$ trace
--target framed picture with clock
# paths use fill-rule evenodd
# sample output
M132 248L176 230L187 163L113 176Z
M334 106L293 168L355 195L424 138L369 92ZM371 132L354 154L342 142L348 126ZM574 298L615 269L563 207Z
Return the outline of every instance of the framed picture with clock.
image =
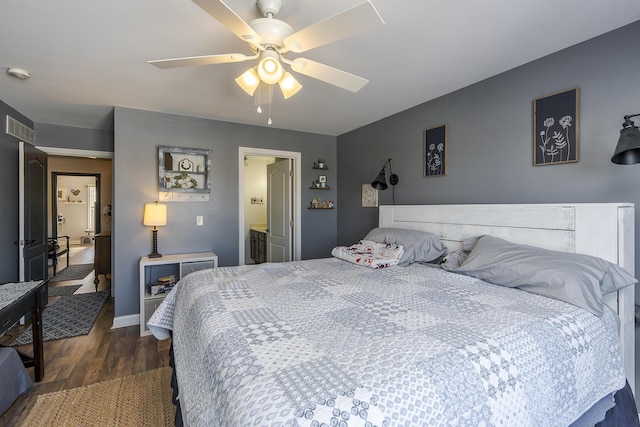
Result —
M211 160L210 155L210 150L203 149L179 147L158 146L158 170L159 200L166 201L206 201L211 190L210 177Z

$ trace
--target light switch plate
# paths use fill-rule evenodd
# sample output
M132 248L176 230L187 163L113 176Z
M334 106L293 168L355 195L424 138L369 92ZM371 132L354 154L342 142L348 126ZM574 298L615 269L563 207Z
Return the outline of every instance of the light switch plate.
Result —
M199 226L203 226L203 216L197 216L196 219L196 225Z

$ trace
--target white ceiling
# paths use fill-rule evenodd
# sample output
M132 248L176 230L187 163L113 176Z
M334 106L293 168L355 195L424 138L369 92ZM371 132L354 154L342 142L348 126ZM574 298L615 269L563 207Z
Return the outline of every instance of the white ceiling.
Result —
M258 115L251 99L232 80L249 66L248 62L162 70L147 64L147 60L225 53L251 53L246 44L190 0L1 0L0 5L0 68L18 67L30 71L32 78L25 81L0 73L0 99L36 122L91 128L110 128L113 105L265 126L268 110ZM304 87L298 94L285 102L278 93L272 106L273 127L331 135L344 133L640 19L640 0L371 0L386 23L376 30L306 52L303 56L369 79L369 84L355 94L296 73ZM279 18L298 30L360 3L363 0L284 0ZM245 22L260 16L254 0L224 0Z

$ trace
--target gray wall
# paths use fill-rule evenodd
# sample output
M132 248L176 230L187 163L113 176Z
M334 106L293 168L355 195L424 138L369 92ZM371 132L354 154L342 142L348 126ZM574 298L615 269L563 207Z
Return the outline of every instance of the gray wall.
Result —
M360 207L361 185L374 179L387 157L391 157L394 172L400 176L396 191L396 204L510 203L569 202L633 202L637 204L636 216L640 216L640 165L620 166L610 162L619 134L624 114L640 113L640 49L640 21L626 27L507 72L338 137L338 181L339 187L338 244L349 244L363 237L369 229L376 226L378 210ZM532 103L534 99L576 87L580 89L579 112L579 163L532 167ZM448 176L423 178L423 130L448 123ZM382 204L391 204L391 189L379 193ZM636 248L640 228L636 225Z
M37 145L41 146L84 150L113 152L113 130L83 128L49 124L36 123Z
M19 266L18 247L15 243L19 236L19 224L18 205L19 201L18 184L19 140L11 135L6 134L4 127L6 115L9 115L23 124L33 129L33 122L5 103L0 100L0 115L2 126L0 134L0 180L3 184L2 189L2 197L3 203L0 203L0 258L2 262L0 269L0 283L13 282L19 280Z
M302 155L302 248L303 259L328 256L336 243L337 211L312 211L305 208L317 193L307 188L318 173L312 169L313 162L320 157L325 159L330 168L326 173L329 183L336 183L336 137L251 126L117 107L114 113L114 181L113 228L114 247L112 284L115 294L115 316L139 313L138 260L151 251L151 233L149 228L142 225L143 204L158 198L157 172L157 145L210 149L212 156L211 193L209 202L168 202L168 225L158 230L158 251L165 254L189 252L214 251L219 257L219 265L238 265L238 174L238 146L302 152ZM322 192L322 197L336 199L336 189ZM204 216L204 227L195 226L197 214Z

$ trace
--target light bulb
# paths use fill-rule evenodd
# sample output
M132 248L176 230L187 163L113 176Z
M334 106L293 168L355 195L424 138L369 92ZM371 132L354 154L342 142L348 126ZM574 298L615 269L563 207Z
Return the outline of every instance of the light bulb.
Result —
M265 60L263 65L265 70L269 73L273 73L277 68L277 64L276 61L271 58L269 58Z
M281 64L278 59L278 54L271 50L267 50L262 53L262 59L258 65L257 70L260 80L266 84L272 85L278 83L284 72Z
M262 111L261 106L258 106L257 109L257 113L260 113L258 114L262 113Z
M272 125L272 121L270 117L267 122L268 125Z

